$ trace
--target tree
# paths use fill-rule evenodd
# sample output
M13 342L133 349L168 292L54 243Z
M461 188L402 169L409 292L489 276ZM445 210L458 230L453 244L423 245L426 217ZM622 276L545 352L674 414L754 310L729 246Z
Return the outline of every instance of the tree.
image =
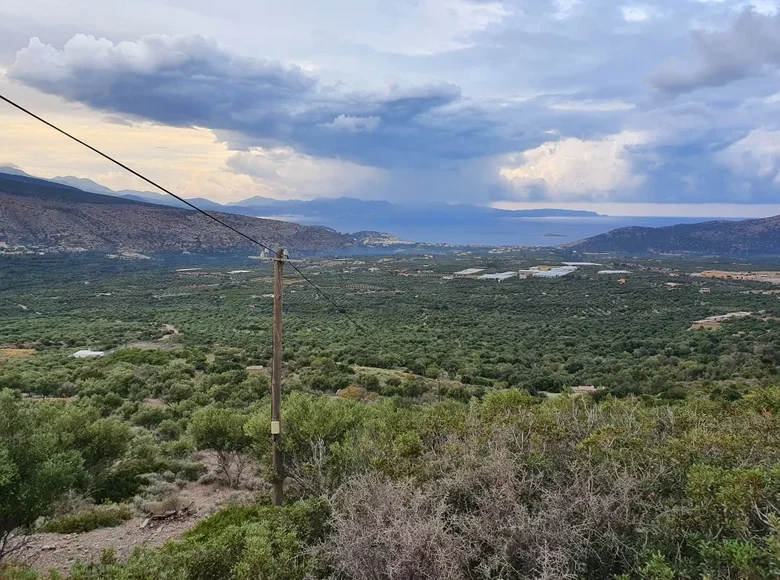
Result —
M247 417L236 412L214 407L206 407L195 412L192 417L189 432L196 446L200 449L210 449L217 453L218 465L225 477L229 486L236 487L240 484L240 479L246 464L246 452L251 441L245 434L244 429Z
M84 476L83 459L77 451L60 446L56 436L36 408L25 407L10 391L5 390L0 393L0 561L15 548L10 542L14 533L23 533L33 525L37 518L47 513L61 494L81 481Z

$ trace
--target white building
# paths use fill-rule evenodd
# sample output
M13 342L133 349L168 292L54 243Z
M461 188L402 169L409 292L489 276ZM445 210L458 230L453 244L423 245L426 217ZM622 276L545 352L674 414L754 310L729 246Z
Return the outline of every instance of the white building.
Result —
M558 267L554 267L547 269L542 269L539 267L535 267L531 268L534 277L549 278L556 278L565 276L570 274L577 270L577 266L562 266Z
M70 356L70 358L92 358L105 356L106 353L103 351L93 351L88 349L86 350L82 350L78 351Z
M511 271L507 272L490 274L485 274L478 277L478 279L483 280L496 280L500 282L506 279L516 276L518 272Z
M484 271L484 268L469 268L458 272L455 272L453 275L457 277L464 276L472 276L479 273L480 272Z

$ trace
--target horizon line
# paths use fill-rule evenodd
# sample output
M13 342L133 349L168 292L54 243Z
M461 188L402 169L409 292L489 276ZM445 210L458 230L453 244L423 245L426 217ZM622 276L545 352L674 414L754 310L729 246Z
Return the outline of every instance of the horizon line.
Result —
M752 219L769 217L780 215L780 204L700 203L602 202L582 202L578 203L564 202L519 202L503 201L490 203L490 207L512 211L538 209L560 209L574 211L592 211L608 217L656 217L679 218L724 219Z

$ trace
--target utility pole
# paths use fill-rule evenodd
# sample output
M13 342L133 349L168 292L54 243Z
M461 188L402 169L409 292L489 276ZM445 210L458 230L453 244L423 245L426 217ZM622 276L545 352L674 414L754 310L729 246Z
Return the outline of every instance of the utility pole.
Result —
M274 298L273 321L273 353L272 376L272 404L271 431L273 442L273 464L275 480L273 486L273 502L275 506L283 506L283 489L284 475L283 460L281 448L281 383L283 339L282 314L283 268L285 253L284 249L279 248L274 259Z

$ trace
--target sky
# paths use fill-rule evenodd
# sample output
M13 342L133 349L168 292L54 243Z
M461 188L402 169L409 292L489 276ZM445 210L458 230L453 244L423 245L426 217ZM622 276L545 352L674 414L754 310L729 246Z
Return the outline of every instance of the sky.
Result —
M632 215L750 216L777 213L780 185L780 0L284 0L133 0L0 0L0 91L187 197L206 197L223 203L258 195L286 200L344 196L409 203L438 201L509 207L569 207ZM150 189L142 183L0 102L0 163L43 177L69 175L88 178L115 189Z

